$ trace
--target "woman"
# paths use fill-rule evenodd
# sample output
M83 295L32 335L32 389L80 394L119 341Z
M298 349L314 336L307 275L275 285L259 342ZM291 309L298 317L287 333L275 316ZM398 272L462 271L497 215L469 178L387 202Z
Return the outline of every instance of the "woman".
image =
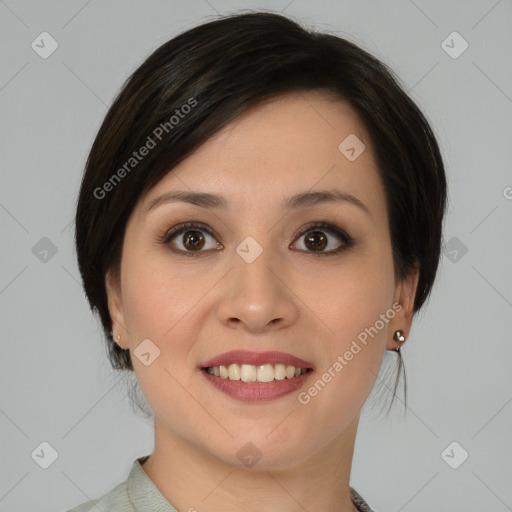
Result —
M101 498L74 508L73 512L93 510L226 511L371 511L368 503L348 484L360 411L375 382L385 351L394 351L401 370L400 348L407 338L414 314L423 306L431 291L439 262L447 183L438 145L426 119L384 64L352 43L331 35L309 31L284 16L268 13L230 15L186 31L157 49L130 77L107 114L90 152L76 212L76 249L84 287L91 306L101 319L113 368L133 371L154 416L155 452L135 461L127 480Z

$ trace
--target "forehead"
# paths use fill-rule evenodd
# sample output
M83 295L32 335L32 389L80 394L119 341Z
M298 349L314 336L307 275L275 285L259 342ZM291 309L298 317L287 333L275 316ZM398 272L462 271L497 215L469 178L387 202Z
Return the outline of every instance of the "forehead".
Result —
M147 207L159 195L172 190L189 190L213 193L229 197L229 203L235 207L248 202L282 202L283 197L311 190L335 188L360 197L363 202L382 203L383 191L366 129L355 111L349 104L317 91L287 94L257 106L230 123L213 136L192 154L172 169L144 198L143 205Z

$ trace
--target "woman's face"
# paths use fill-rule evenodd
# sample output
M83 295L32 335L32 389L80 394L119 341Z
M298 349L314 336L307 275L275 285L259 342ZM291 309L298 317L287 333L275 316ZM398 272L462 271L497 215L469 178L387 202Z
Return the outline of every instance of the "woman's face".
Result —
M234 121L166 175L136 206L128 223L124 241L119 284L107 279L110 309L115 333L121 335L121 345L130 350L138 382L155 415L155 426L166 437L191 444L225 462L250 465L249 460L257 460L258 468L286 468L321 456L354 433L361 408L375 381L385 349L398 346L392 339L395 329L409 330L416 281L395 282L385 197L366 131L353 110L345 102L333 101L317 91L283 96ZM201 205L170 198L175 192L212 194L220 199ZM165 236L172 228L186 222L193 223L178 234ZM298 377L287 366L305 367L306 372ZM326 191L337 199L329 201L316 194Z

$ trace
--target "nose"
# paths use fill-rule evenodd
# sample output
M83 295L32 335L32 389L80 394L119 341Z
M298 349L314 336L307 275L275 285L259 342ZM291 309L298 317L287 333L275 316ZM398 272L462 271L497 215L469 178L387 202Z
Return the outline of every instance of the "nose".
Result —
M233 258L233 267L223 281L221 297L218 304L217 313L219 320L225 325L232 328L244 329L253 333L264 332L274 329L282 329L294 323L298 317L300 301L294 293L290 274L286 269L269 250L265 250L250 264L235 252Z

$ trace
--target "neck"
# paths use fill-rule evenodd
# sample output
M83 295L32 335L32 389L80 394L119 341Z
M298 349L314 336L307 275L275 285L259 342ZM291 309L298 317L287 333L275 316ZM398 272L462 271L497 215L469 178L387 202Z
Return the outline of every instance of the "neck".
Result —
M349 482L358 418L337 438L312 457L293 467L276 470L259 470L255 467L247 469L224 462L203 449L171 434L156 418L155 423L155 451L143 464L143 469L164 496L177 510L189 512L240 511L254 512L262 510L277 510L284 512L303 510L310 512L353 512L357 510L351 502Z

